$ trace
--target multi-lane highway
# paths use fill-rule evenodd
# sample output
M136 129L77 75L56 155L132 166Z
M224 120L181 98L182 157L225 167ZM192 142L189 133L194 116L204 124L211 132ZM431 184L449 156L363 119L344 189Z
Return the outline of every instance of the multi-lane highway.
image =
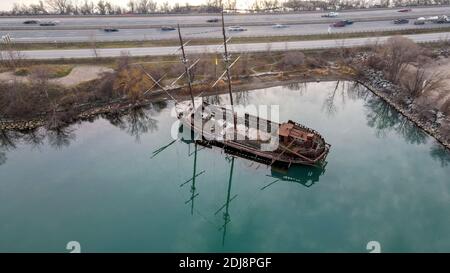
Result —
M46 17L37 17L38 20L45 21L59 21L58 27L62 27L84 29L90 27L108 26L125 27L137 27L141 26L152 27L158 27L162 25L174 25L178 23L183 25L198 26L210 25L205 20L212 18L219 18L218 14L203 14L199 15L160 15L138 16L115 16L93 17L56 17L52 18ZM250 14L226 15L226 21L230 24L259 24L284 23L288 24L301 23L306 23L331 22L335 20L321 17L325 12L305 12L301 13L284 13L262 14ZM398 9L353 10L340 12L340 17L355 20L377 20L399 18L416 18L422 16L429 16L445 14L450 14L450 6L434 6L436 7L417 8L413 8L411 12L401 13ZM29 28L29 25L24 25L23 21L34 17L23 18L25 17L4 17L0 19L0 29L10 28Z
M95 52L91 49L59 50L43 50L25 51L21 52L24 58L29 59L52 59L75 58L113 57L117 57L125 53L134 56L160 56L176 54L177 47L148 47L144 48L120 48L98 49ZM378 38L362 38L340 39L328 40L306 41L284 42L262 43L230 44L228 49L232 52L263 52L268 50L275 51L313 49L340 47L351 47L362 46L377 42L382 44L389 37L380 37ZM427 34L403 35L418 43L449 40L450 36L449 33L431 33ZM210 52L208 53L219 53L223 50L216 45L205 45L203 46L187 46L187 54Z
M183 34L187 39L204 38L217 38L221 36L219 23L207 23L207 19L219 17L210 13L209 15L167 15L123 17L78 17L36 18L41 21L59 21L56 26L43 27L36 25L24 25L24 21L31 18L14 18L6 17L0 18L0 35L9 34L14 42L65 42L104 41L144 40L176 39L176 31L161 31L159 27L164 25L173 26L179 23L183 26ZM410 12L402 13L397 9L369 10L360 10L341 12L338 18L322 18L323 13L314 12L310 13L266 14L256 14L226 15L226 24L231 25L241 25L248 31L229 33L230 36L252 37L259 36L276 36L322 34L329 32L330 23L345 19L350 19L356 22L352 25L340 28L332 28L331 33L375 31L421 28L437 28L450 26L450 24L439 24L429 23L417 26L412 23L399 25L393 24L392 20L396 18L414 18L450 14L450 6L441 7L415 8ZM107 33L102 30L106 27L119 28L118 32ZM279 23L286 24L286 28L277 29L272 26Z
M0 31L3 36L7 32L15 42L43 42L56 42L60 43L67 42L106 41L137 41L154 40L177 39L177 31L162 31L156 28L148 29L122 29L118 32L107 33L102 30L63 30L41 31L32 30L10 31L8 32ZM338 27L329 28L329 24L304 24L288 25L284 28L275 28L272 26L244 26L248 31L236 32L228 32L228 36L239 37L254 37L307 35L333 33L364 32L369 31L383 31L409 29L438 28L450 27L450 24L442 24L428 23L424 25L403 24L397 25L390 21L374 21L372 22L358 22L345 27ZM220 38L222 34L220 26L214 27L186 27L182 28L183 36L189 39Z

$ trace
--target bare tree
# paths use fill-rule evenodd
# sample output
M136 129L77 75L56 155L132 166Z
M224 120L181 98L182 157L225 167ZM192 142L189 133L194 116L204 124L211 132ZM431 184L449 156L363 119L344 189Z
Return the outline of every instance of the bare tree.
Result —
M224 9L231 10L235 10L237 6L237 1L235 0L226 0L224 4Z
M81 14L85 15L89 15L94 13L95 11L95 7L92 1L85 0L83 5L80 8L80 10Z
M400 36L395 36L388 39L385 44L381 46L381 52L382 60L385 62L384 69L386 73L389 80L397 84L399 76L403 71L408 64L410 64L416 60L420 53L420 48L411 40L407 38Z
M160 10L165 13L171 12L170 11L170 6L169 2L165 1L167 2L163 2L160 7Z
M38 66L33 69L31 75L31 82L33 86L35 92L39 94L43 94L47 101L48 109L49 113L47 121L47 126L51 129L58 128L62 125L60 116L58 112L59 105L59 98L51 95L49 91L49 86L50 72L47 66Z
M278 8L279 5L278 0L260 0L262 1L258 1L260 2L263 9L267 10L271 9L275 9Z
M110 2L106 1L105 4L106 13L109 14L115 14L115 10L113 6Z
M151 12L155 12L157 8L157 3L151 0L140 0L137 5L137 12L143 14L147 14Z
M282 58L278 64L280 69L283 70L291 70L297 68L302 65L305 64L305 56L302 52L296 51L287 51Z
M14 69L21 65L21 64L23 60L23 53L15 48L15 43L11 42L9 36L6 39L4 35L2 43L0 45L0 64L3 66Z
M42 0L35 4L31 4L30 7L32 13L35 14L47 14L47 11L43 1Z
M46 0L46 4L54 11L57 13L62 14L67 14L69 9L71 5L71 0Z
M261 7L259 1L257 0L255 1L254 1L251 7L251 8L254 12L258 12L261 11Z
M425 69L420 67L414 67L404 71L400 76L400 83L403 88L411 97L414 100L421 96L424 93L444 87L444 77L439 73L435 73L431 74L427 73Z
M96 5L96 8L99 14L104 15L106 14L106 10L107 11L105 2L103 0L99 0Z
M127 3L127 7L128 6L130 12L133 13L137 12L136 11L136 7L137 5L135 1L131 0Z

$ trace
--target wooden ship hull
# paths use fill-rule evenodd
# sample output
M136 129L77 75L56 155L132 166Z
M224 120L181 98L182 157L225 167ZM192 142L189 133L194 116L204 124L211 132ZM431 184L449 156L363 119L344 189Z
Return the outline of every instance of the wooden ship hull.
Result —
M256 116L245 114L244 117L238 117L234 113L236 127L231 123L223 123L227 116L233 116L232 110L219 106L209 104L205 102L200 102L195 105L203 105L194 109L189 103L185 103L178 107L178 117L184 126L201 136L202 145L219 147L232 154L269 165L287 165L288 168L293 164L297 164L313 166L322 166L331 147L318 132L297 123L290 121L281 124L268 120L262 119ZM262 150L263 145L268 145L270 142L270 134L271 128L277 128L277 132L273 132L278 138L278 143L277 148L271 151ZM222 122L220 129L214 127L205 129L203 125L212 120L218 122ZM202 112L196 114L201 117L202 122L194 122L194 115L197 110ZM223 117L216 117L211 113L223 112ZM258 124L257 128L253 128L250 124ZM235 137L226 137L231 135Z

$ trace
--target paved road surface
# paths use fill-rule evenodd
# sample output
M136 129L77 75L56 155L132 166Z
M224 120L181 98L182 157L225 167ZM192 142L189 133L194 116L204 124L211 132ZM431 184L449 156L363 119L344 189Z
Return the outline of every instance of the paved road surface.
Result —
M341 39L331 40L303 41L285 42L263 43L235 44L230 44L229 48L231 52L263 52L269 49L275 51L292 50L330 48L343 46L348 47L363 46L375 42L382 43L389 37L381 37L379 38L356 38L340 40ZM123 48L97 49L97 57L117 57L122 54L127 53L132 56L158 56L171 55L176 52L177 47L149 47L145 48ZM47 50L25 51L22 52L24 58L29 59L50 59L73 58L91 58L95 57L93 49L76 49L74 50ZM445 40L450 40L450 33L432 33L428 34L403 35L418 43ZM187 46L187 54L209 52L207 53L220 52L222 49L215 45Z
M13 41L20 42L79 42L95 40L100 41L148 40L175 39L177 34L173 31L161 31L157 26L164 25L174 25L179 22L183 26L183 34L187 39L220 37L220 27L218 23L208 25L205 21L218 15L179 15L177 16L107 17L72 17L52 18L61 22L57 27L46 27L32 26L21 24L26 18L0 18L0 35L10 34ZM333 28L331 32L353 32L419 28L435 28L450 26L430 23L422 26L416 26L412 24L394 25L391 19L402 17L416 18L422 16L428 16L450 14L450 7L442 7L417 8L407 13L399 13L397 9L388 10L356 11L342 12L338 18L325 19L320 16L324 13L269 14L247 15L226 15L226 23L245 26L248 30L243 32L228 34L232 36L253 37L258 36L303 35L327 33L329 24L342 19L363 20L376 20L371 22L365 21L357 22L353 25L342 28ZM102 30L105 26L117 26L120 30L116 33L107 33ZM277 23L289 24L289 27L282 29L275 29L271 26ZM39 20L52 20L51 17Z
M162 31L155 28L149 29L122 29L118 32L107 33L102 30L63 30L41 31L24 30L22 31L0 31L0 35L4 35L8 32L13 41L26 43L33 42L54 43L71 42L104 41L122 41L126 40L131 41L154 40L177 39L177 31ZM324 34L328 33L329 29L329 24L302 24L298 25L289 25L285 28L277 29L270 26L250 26L246 27L247 31L237 32L228 32L228 36L241 37L287 36L301 35ZM390 21L376 21L372 22L356 22L352 25L336 28L331 28L331 33L345 33L354 32L377 31L412 29L435 28L450 27L450 24L442 24L428 23L424 25L412 25L414 23L397 25ZM190 39L217 38L221 38L221 27L186 27L182 29L184 38Z
M208 18L218 18L217 14L203 15L181 15L136 16L93 17L72 17L38 18L39 20L44 21L54 20L59 21L59 26L64 27L75 27L79 29L94 26L139 26L143 25L150 26L173 25L178 23L188 25L200 24L205 25ZM256 14L250 15L246 14L234 15L226 15L226 22L231 24L260 23L300 23L323 22L324 18L320 17L326 12L309 12L307 13L262 14ZM405 13L398 12L398 8L393 9L357 10L340 12L339 17L349 19L359 19L363 20L372 19L376 20L380 18L397 18L402 17L415 18L423 16L450 14L450 6L418 8L413 8L411 12ZM4 28L29 27L29 25L24 25L22 22L32 17L28 17L12 18L4 17L0 19L0 28ZM330 22L335 19L329 19ZM48 30L52 27L46 27Z

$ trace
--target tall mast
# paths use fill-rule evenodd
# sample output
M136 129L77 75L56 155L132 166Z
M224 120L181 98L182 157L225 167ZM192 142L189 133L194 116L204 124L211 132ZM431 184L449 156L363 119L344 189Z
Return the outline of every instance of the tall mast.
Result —
M195 107L194 102L194 98L192 88L191 78L190 73L190 69L188 65L188 61L186 57L183 40L182 37L180 27L178 23L178 33L180 44L181 49L182 53L182 63L184 64L185 70L185 75L186 73L189 88L191 99L193 110Z
M232 108L233 120L235 133L236 135L236 122L234 110L234 106L232 92L232 88L230 70L230 63L229 65L230 59L230 55L228 54L227 41L224 20L224 13L223 9L221 13L222 25L222 29L224 48L224 57L223 57L226 68L226 75L227 77L229 94L231 107Z

